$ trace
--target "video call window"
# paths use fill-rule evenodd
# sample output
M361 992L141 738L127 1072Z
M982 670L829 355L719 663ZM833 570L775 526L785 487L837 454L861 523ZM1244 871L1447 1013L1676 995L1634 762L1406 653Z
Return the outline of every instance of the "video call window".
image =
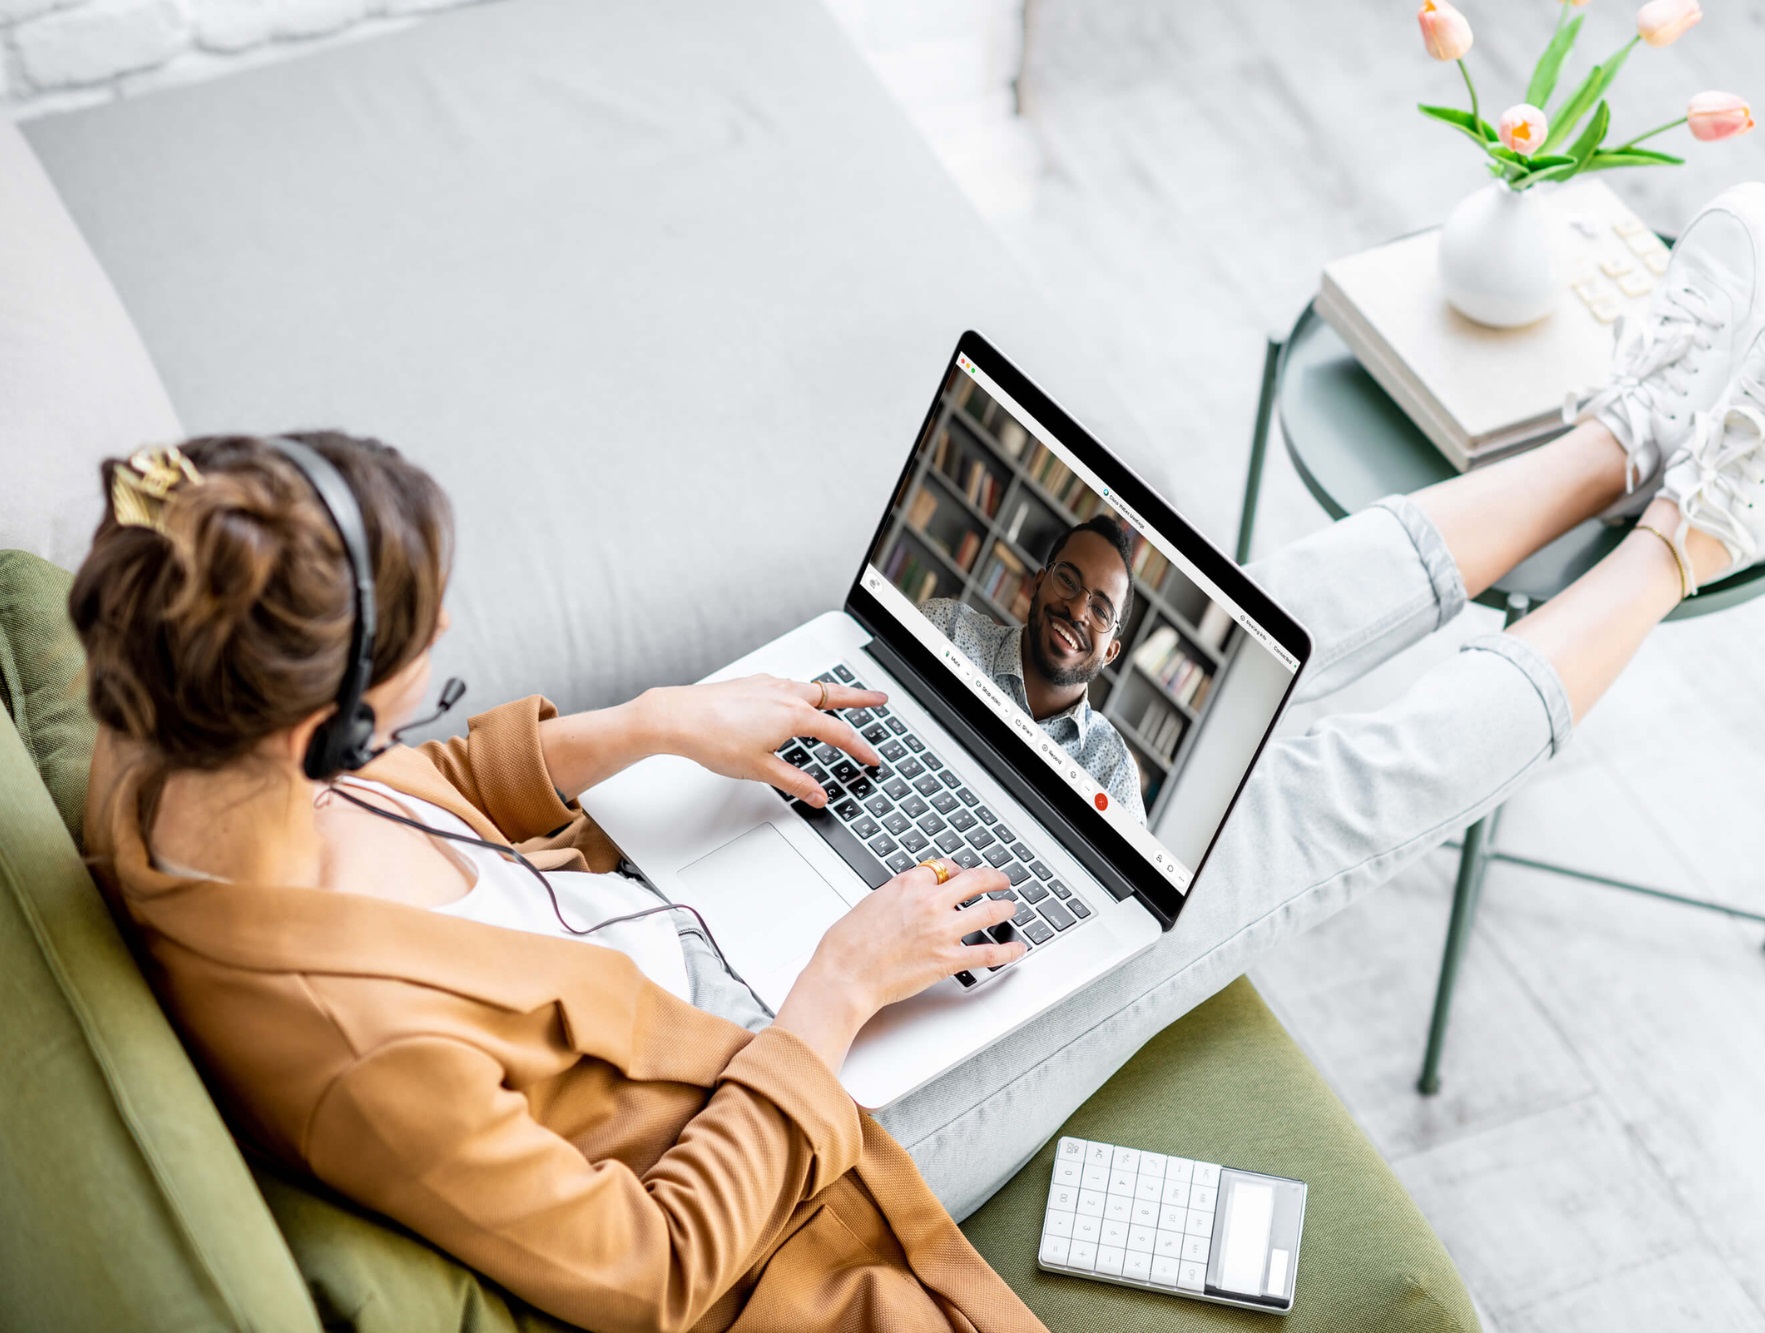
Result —
M1084 768L1140 823L1154 823L1175 788L1215 696L1245 638L1226 609L1216 604L959 366L947 380L930 430L898 495L872 564L975 664L998 662L1002 689L1012 650L1023 654L1021 693L1032 688L1031 678L1082 683L1090 711L1082 742L1068 729L1063 741L1078 744Z

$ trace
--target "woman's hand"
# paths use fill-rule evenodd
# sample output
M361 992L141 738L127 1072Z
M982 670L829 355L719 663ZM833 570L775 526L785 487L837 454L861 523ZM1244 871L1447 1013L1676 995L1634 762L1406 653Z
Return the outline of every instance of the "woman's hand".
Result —
M775 1023L803 1039L837 1072L856 1033L879 1008L915 994L939 980L965 970L974 972L1016 961L1026 952L1023 943L998 944L981 935L975 943L964 942L980 931L1011 919L1019 906L1013 899L991 899L983 895L1009 887L1006 875L985 865L965 872L946 859L940 863L949 877L941 886L930 866L915 866L873 892L829 929L778 1012Z
M836 746L866 768L881 764L881 756L847 721L816 709L822 698L822 685L758 675L730 681L653 690L643 700L654 708L661 746L665 751L689 758L721 776L762 781L818 807L826 805L826 791L804 771L783 761L774 752L795 736L811 736ZM886 694L829 682L824 706L831 709L877 706L886 703Z

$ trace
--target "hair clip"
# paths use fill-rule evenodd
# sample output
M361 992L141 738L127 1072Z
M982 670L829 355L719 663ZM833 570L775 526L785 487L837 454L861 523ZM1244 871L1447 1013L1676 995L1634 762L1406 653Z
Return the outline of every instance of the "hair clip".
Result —
M111 504L113 515L119 525L147 527L163 535L165 531L163 516L165 505L172 491L181 483L199 484L203 479L199 471L175 445L139 449L124 463L113 464L111 475Z

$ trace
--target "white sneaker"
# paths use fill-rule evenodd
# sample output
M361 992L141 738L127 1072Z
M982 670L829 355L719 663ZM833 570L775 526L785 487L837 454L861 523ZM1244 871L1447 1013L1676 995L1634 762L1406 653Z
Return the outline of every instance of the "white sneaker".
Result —
M1660 494L1678 504L1681 516L1673 540L1687 577L1688 591L1697 592L1684 542L1692 527L1721 540L1732 561L1724 575L1758 563L1765 548L1765 334L1757 337L1728 392L1712 411L1698 414L1688 440L1674 453L1667 467Z
M1765 328L1765 182L1747 182L1725 190L1695 216L1673 248L1671 260L1645 318L1621 323L1608 383L1581 402L1574 394L1565 405L1566 421L1596 420L1608 427L1627 453L1626 496L1600 517L1615 520L1639 513L1660 486L1666 460L1688 436L1697 413L1711 411L1731 381L1737 364Z

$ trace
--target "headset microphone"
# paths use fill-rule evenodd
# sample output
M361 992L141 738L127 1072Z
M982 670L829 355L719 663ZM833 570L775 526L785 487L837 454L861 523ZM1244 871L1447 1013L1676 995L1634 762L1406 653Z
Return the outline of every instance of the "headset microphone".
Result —
M374 753L376 757L395 745L400 744L405 733L428 725L438 720L455 706L466 692L466 684L459 677L450 677L444 682L435 711L428 716L410 721L390 733L386 744L376 749Z

